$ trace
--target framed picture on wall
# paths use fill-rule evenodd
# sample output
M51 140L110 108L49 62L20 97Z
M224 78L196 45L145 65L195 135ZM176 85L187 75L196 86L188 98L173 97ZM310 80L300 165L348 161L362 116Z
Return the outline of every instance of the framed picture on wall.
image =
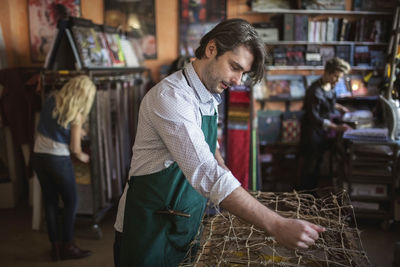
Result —
M59 19L65 19L69 16L79 17L81 12L80 4L81 0L49 0L45 1L37 0L28 0L29 25L30 45L31 58L32 62L44 62L47 54L51 46L56 33L57 23Z
M226 0L180 0L179 3L180 18L179 41L179 50L180 55L193 57L195 50L199 45L200 39L218 23L226 18Z
M155 20L155 0L104 0L104 24L120 29L126 32L133 33L132 35L137 39L140 44L145 59L157 59L157 53L156 29Z

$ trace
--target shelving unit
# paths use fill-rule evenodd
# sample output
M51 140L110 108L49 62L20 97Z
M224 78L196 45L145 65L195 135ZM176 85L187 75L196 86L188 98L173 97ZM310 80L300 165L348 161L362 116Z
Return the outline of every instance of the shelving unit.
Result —
M274 47L303 47L303 56L305 62L305 52L308 46L321 47L332 46L336 54L336 47L347 47L353 74L364 76L373 71L379 75L384 72L387 49L389 45L388 37L376 42L365 39L338 39L318 41L309 41L308 36L302 40L284 40L284 18L287 14L307 17L307 21L318 21L344 18L349 21L374 20L381 20L383 25L390 24L394 16L394 9L384 11L378 10L353 10L354 0L344 0L344 10L321 10L299 9L302 5L301 0L289 2L296 5L298 9L276 9L270 8L259 11L252 11L246 0L237 0L228 2L228 13L230 18L239 17L245 19L251 23L260 25L267 28L275 28L279 33L277 39L265 41L266 48L272 56ZM294 170L298 161L297 149L298 143L283 144L279 138L273 143L261 144L257 134L255 134L252 143L257 145L252 147L258 154L258 164L253 164L253 176L256 168L262 181L273 180L275 175L273 168L277 169L289 162ZM299 111L301 107L302 97L261 97L257 94L252 94L254 107L251 109L254 113L252 125L254 131L258 131L257 111L260 110L273 112L278 110L282 113L295 111ZM320 64L277 65L269 62L266 66L266 77L277 75L300 75L304 76L313 75L318 76L323 73L324 67L321 60ZM369 59L365 65L360 60L354 61L356 47L366 47L367 51L377 50L384 55L382 64L371 66ZM375 107L378 101L376 96L368 96L368 101L358 100L363 97L357 97L350 99L340 99L344 103L355 102L360 105ZM296 175L295 171L292 175L292 182L296 182ZM275 115L271 113L270 121L274 120ZM381 6L387 5L385 1Z
M258 6L258 9L253 10L243 1L236 1L235 8L236 13L235 16L244 18L255 24L262 24L267 29L271 29L275 28L279 33L277 38L273 33L273 38L268 37L266 43L267 49L290 47L309 46L311 45L319 47L331 46L335 47L340 46L349 46L349 62L353 65L352 68L355 71L383 70L384 66L373 66L364 64L358 66L356 62L354 62L355 48L359 46L364 46L368 51L372 49L379 51L384 51L388 45L386 35L384 40L378 40L370 41L366 39L362 40L367 36L360 36L357 37L349 34L342 36L340 29L343 21L338 21L339 25L334 25L339 28L332 40L320 40L314 41L309 39L306 32L301 41L296 39L294 33L292 40L284 38L285 32L294 31L295 27L302 28L297 25L293 25L289 27L285 23L284 16L290 16L295 17L298 15L305 18L308 23L315 21L326 21L330 18L335 19L345 19L348 25L354 22L354 27L356 20L360 20L365 33L371 28L370 21L378 20L382 23L386 22L390 23L393 18L394 10L388 10L382 11L378 9L372 10L353 10L355 3L351 0L343 0L343 10L319 9L300 9L304 6L301 0L299 1L290 1L291 8L267 8L264 10ZM308 64L299 64L295 65L285 64L277 64L273 63L268 65L266 69L268 73L273 73L277 71L315 71L319 72L323 70L323 63L309 67ZM387 27L383 25L378 25L382 29L375 29L384 35ZM338 38L346 38L352 37L352 39L344 40ZM389 6L385 2L378 6L380 7L384 5ZM309 25L304 25L307 32ZM304 47L304 54L308 48ZM342 34L348 29L344 28Z
M326 15L341 15L362 16L370 15L374 16L391 15L393 14L391 12L379 11L361 11L339 10L315 10L295 9L268 9L270 10L262 11L251 11L245 12L242 14L247 15L252 15L275 14L293 14Z
M266 71L270 73L273 73L273 71L309 71L315 73L315 71L323 71L324 67L322 66L308 66L302 65L300 66L266 66ZM377 69L373 67L363 66L352 66L352 71L364 71L369 70L371 71Z
M382 227L386 230L394 218L395 183L397 176L398 146L397 142L383 142L385 143L346 140L345 145L346 145L345 162L345 177L343 177L344 184L347 188L354 207L356 216L362 218L374 218L383 220Z
M377 42L379 43L371 42L351 41L327 41L319 42L299 41L270 41L266 44L269 45L306 45L310 44L310 45L314 44L319 45L361 45L380 46L385 46L389 43L383 42Z

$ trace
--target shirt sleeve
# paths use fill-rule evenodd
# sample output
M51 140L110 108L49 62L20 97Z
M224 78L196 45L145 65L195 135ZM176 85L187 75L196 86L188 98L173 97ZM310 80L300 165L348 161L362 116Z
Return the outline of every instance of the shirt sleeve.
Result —
M325 119L320 116L321 97L315 89L316 88L311 88L307 90L304 104L307 116L307 121L312 125L322 128L324 127L324 120Z
M177 90L170 90L166 89L154 100L152 110L149 116L151 123L176 162L192 186L201 194L205 197L209 198L214 204L218 204L241 184L230 172L219 166L206 141L198 120L201 119L195 102L197 99L181 93Z

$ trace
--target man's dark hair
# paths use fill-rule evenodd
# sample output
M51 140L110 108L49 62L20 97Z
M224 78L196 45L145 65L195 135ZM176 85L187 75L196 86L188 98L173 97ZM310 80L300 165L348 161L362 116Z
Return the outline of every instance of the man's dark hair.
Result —
M264 74L265 50L265 46L262 40L261 40L253 26L243 19L230 19L221 22L205 35L204 35L200 41L200 46L196 49L195 54L196 58L200 59L204 57L207 44L212 40L215 42L217 50L217 57L222 56L226 51L231 51L242 45L246 46L251 52L253 54L254 60L249 74L252 78L254 82L258 82L263 78Z

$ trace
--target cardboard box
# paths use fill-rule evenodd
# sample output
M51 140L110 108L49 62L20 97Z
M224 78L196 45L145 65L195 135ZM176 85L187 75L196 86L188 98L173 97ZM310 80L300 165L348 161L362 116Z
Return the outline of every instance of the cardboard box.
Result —
M261 39L265 42L278 41L279 39L279 32L277 28L256 28L256 30Z

